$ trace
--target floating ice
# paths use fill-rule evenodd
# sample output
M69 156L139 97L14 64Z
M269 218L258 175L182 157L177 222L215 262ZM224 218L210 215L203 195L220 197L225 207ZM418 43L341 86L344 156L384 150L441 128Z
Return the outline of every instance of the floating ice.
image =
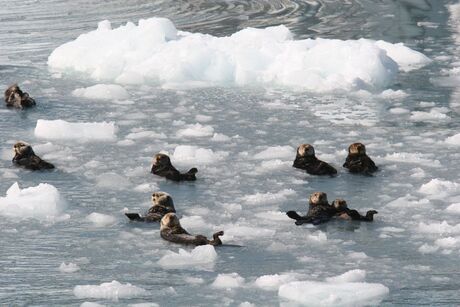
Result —
M103 214L95 212L94 212L90 214L85 218L89 221L95 226L98 227L104 227L115 223L116 222L116 218L110 215Z
M129 94L122 86L113 84L99 84L85 88L78 88L72 91L72 95L78 97L82 97L90 99L105 100L123 100L129 98Z
M428 112L418 111L411 112L410 120L415 121L443 121L450 120L450 117L439 110L435 109L433 109Z
M181 129L177 132L177 136L180 137L208 137L213 135L214 133L214 128L208 125L202 125L198 123L197 124L189 125L185 129Z
M80 307L104 307L107 305L104 305L92 302L85 302L81 304Z
M460 146L460 133L459 133L457 134L456 134L450 137L446 138L445 142L448 144L453 145Z
M196 246L191 252L187 252L187 251L183 249L179 249L179 252L177 253L171 251L160 259L158 262L159 265L165 268L188 268L198 266L200 267L204 265L205 266L213 265L217 258L217 254L213 246L210 245Z
M284 25L262 29L247 28L227 37L222 37L177 31L173 23L167 18L140 19L137 26L130 22L113 30L109 21L100 22L97 29L81 35L75 40L57 47L48 58L48 64L53 70L79 72L96 80L107 80L118 83L159 83L167 87L181 86L185 88L218 85L242 85L265 84L292 87L317 92L360 89L382 89L393 81L399 68L405 71L428 63L429 59L422 54L403 45L365 39L354 40L316 39L294 40L291 31Z
M448 213L460 214L460 203L454 203L456 204L452 204L445 209L445 211L450 212Z
M112 141L116 139L116 127L113 122L89 123L73 123L62 120L48 120L38 119L35 130L35 136L39 138L50 139L69 139L83 142L90 141Z
M244 285L245 279L242 277L237 273L231 273L229 274L219 274L211 285L211 287L216 288L228 289L240 287Z
M293 147L289 146L272 146L274 147L269 147L266 149L258 153L253 156L254 159L266 160L271 159L290 159L294 160L295 156L295 150Z
M406 163L411 163L420 164L424 166L438 167L442 165L441 164L439 160L434 159L430 159L431 155L427 154L418 153L400 152L398 153L387 154L384 158L385 160Z
M96 177L96 183L97 187L105 189L120 190L122 190L126 188L130 185L130 182L124 177L118 174L110 172L111 173L103 173Z
M276 291L278 290L280 285L284 284L289 282L296 281L299 276L295 273L288 273L284 274L280 274L268 275L261 276L256 279L255 284L258 288L269 291Z
M177 162L188 165L196 164L197 165L206 165L215 163L225 158L229 153L221 151L214 152L213 150L204 148L200 148L196 146L186 145L180 145L175 148L172 158L173 162Z
M59 267L59 271L63 273L73 273L79 271L80 269L77 264L72 263L66 264L64 261Z
M420 187L419 192L427 195L431 198L437 199L441 199L445 197L460 193L460 184L451 181L438 179L436 178L425 184Z
M65 206L65 202L61 197L59 191L52 185L44 183L40 183L38 186L21 189L16 181L7 191L5 197L0 197L0 214L7 217L23 219L24 218L33 218L41 220L54 220L63 217L61 214Z
M456 234L460 233L460 223L456 225L450 225L447 221L443 221L441 222L436 222L427 224L422 222L420 222L417 228L417 231L421 233L438 234Z
M296 193L294 190L290 189L284 189L275 193L268 192L266 193L259 193L243 196L242 201L250 205L262 205L275 204L279 204L285 201L291 196L295 195Z
M75 296L80 299L85 298L90 298L109 299L117 302L121 298L131 298L144 295L147 291L139 287L134 286L129 283L123 284L115 280L111 282L102 283L101 285L77 285L73 291Z
M352 280L363 280L365 272L361 270L354 270L333 278L329 278L327 282L305 281L296 281L280 286L278 293L280 297L295 301L307 306L359 306L378 305L385 296L389 294L389 289L383 285L377 283L355 282Z

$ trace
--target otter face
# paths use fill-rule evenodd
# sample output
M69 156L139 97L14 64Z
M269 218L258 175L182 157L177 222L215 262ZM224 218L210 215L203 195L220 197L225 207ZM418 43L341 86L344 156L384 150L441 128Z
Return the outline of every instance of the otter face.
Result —
M315 156L315 151L312 145L308 144L302 144L298 147L297 152L297 154L300 156L304 157L309 156Z
M170 159L167 155L163 154L157 154L154 156L153 163L153 164L158 166L163 165L169 165L171 164Z
M347 208L347 204L345 200L343 199L336 199L333 203L336 210L340 211Z
M354 143L350 145L348 149L349 154L366 154L366 152L365 145L361 143Z
M326 193L322 192L315 192L310 195L309 202L312 205L317 205L328 204L327 196Z
M173 208L173 201L171 197L168 193L164 192L154 192L152 195L152 203L155 205L168 206L172 206Z
M20 141L20 142L15 143L13 147L15 154L20 155L24 155L28 154L33 153L32 147L28 144L24 142Z
M174 213L166 213L168 214L164 215L160 222L160 230L173 228L179 226L180 228L180 223L178 218L177 217Z

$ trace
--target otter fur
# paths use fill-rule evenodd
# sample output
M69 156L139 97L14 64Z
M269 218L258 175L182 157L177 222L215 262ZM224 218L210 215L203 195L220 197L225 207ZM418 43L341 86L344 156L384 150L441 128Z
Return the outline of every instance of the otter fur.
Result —
M372 222L373 220L373 216L378 213L376 210L368 210L365 216L361 215L358 211L353 209L349 209L347 204L345 200L341 199L336 199L336 200L332 202L332 206L335 208L336 212L335 217L339 219L348 220L361 221Z
M199 245L205 245L209 244L215 246L223 244L219 237L225 233L222 230L213 234L213 240L208 240L204 235L193 235L189 234L186 230L181 227L179 220L175 214L176 213L168 213L164 215L160 222L160 234L163 239L175 243L198 246Z
M348 169L350 173L358 173L370 175L371 173L375 172L379 169L372 160L366 153L366 149L364 144L360 143L354 143L349 146L348 151L348 155L345 162L342 166Z
M329 164L325 162L318 159L315 155L315 151L312 145L308 144L301 144L297 149L296 157L293 164L293 167L305 170L308 174L315 175L328 175L332 176L337 174L337 170Z
M37 105L36 104L34 99L30 97L28 93L21 90L17 84L13 84L4 92L4 96L5 102L7 107L12 107L22 109L30 107Z
M171 197L168 193L162 192L156 192L152 194L152 202L153 206L147 211L145 218L145 222L159 222L165 214L170 213L174 213L176 212L173 201Z
M296 220L295 225L301 225L305 223L310 223L316 225L324 223L329 221L335 214L335 210L333 206L329 205L326 193L322 192L315 192L310 195L309 202L309 208L307 214L304 216L300 216L296 211L291 211L285 212L289 217Z
M43 160L35 154L31 146L24 142L17 142L13 147L14 152L15 154L12 160L13 164L23 167L30 170L44 170L53 169L54 165L50 163Z
M156 154L154 157L151 170L151 173L177 182L182 181L195 181L196 177L195 174L199 171L195 168L191 168L187 173L180 173L172 164L168 155L162 154Z

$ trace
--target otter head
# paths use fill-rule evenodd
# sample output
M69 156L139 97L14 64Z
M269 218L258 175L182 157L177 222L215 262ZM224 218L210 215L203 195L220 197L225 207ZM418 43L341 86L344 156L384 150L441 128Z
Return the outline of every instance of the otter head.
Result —
M315 192L310 195L309 202L310 205L323 205L328 204L327 196L326 193L322 192Z
M169 229L177 227L180 227L180 223L178 217L173 213L166 213L168 214L164 215L160 222L160 230Z
M13 149L15 153L15 155L24 156L29 156L33 154L34 154L32 147L28 144L24 142L21 141L14 144Z
M311 157L315 156L315 151L312 145L308 144L301 144L297 149L297 155L303 157Z
M171 165L170 157L165 154L161 154L161 153L155 155L153 161L153 165L160 166L166 166Z
M360 143L354 143L350 145L348 149L349 154L357 154L362 155L366 154L366 149L364 144Z
M154 192L152 195L152 202L154 206L157 206L170 207L174 208L174 206L172 198L168 193L164 192Z
M343 199L336 199L333 203L334 207L337 211L341 211L347 208L347 204L345 200Z

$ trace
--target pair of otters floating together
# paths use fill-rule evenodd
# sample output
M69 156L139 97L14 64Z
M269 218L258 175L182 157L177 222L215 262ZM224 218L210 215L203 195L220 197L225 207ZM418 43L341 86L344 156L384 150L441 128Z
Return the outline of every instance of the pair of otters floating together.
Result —
M145 218L136 213L125 213L132 220L147 222L160 222L160 234L163 239L175 243L195 245L221 245L222 241L218 238L223 235L223 231L216 232L211 241L202 235L192 235L182 228L178 219L171 196L164 192L156 192L151 195L153 205L148 211ZM309 210L305 216L301 216L294 211L287 211L288 217L296 220L295 225L301 225L307 222L316 225L327 222L334 217L347 220L373 221L373 215L378 212L374 210L367 211L366 216L362 216L358 211L348 208L345 200L337 199L329 206L326 193L316 192L309 197ZM314 148L309 144L302 144L297 148L297 152L293 167L300 168L313 175L337 175L337 170L327 163L316 158ZM343 166L353 173L360 173L369 175L378 169L374 162L367 156L364 144L354 143L349 146L346 161ZM172 164L169 157L164 154L156 154L153 161L151 172L156 175L175 181L195 181L198 170L194 167L186 173L180 173ZM15 155L12 161L17 165L32 170L40 170L53 169L54 165L43 160L35 154L31 146L24 142L17 142L13 147ZM8 88L5 92L5 101L8 107L24 108L35 105L35 101L26 93L22 92L16 84Z

